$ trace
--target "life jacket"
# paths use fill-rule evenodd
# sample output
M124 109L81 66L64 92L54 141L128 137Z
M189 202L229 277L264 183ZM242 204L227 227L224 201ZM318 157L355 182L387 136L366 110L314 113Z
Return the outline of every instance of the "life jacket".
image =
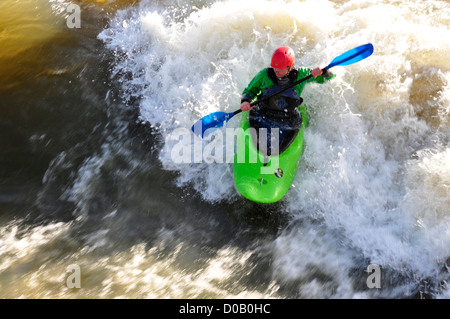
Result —
M304 101L292 87L270 98L268 100L260 102L257 107L259 113L260 113L274 119L285 119L299 116L298 107ZM276 76L272 68L268 68L267 71L269 77L275 85L263 92L258 99L262 99L277 92L282 90L286 86L290 85L296 81L299 72L295 69L290 72L286 81L283 81L283 85L279 85L280 81Z
M268 155L277 155L272 153L271 146L271 131L275 128L279 129L279 154L288 148L295 138L302 122L301 114L298 109L303 100L293 88L289 88L282 92L271 97L264 101L258 103L256 107L249 112L249 120L250 126L258 130L256 136L253 137L255 144L259 150ZM283 85L278 85L279 82L272 68L268 68L268 74L272 82L276 84L269 88L260 95L257 99L262 99L277 92L296 81L298 73L295 69L290 72L287 81L283 81ZM259 129L266 129L267 138L263 139L266 145L260 145Z

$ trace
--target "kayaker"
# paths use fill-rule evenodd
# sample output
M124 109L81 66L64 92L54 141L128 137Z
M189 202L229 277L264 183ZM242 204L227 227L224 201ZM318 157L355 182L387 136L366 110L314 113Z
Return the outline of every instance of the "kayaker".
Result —
M249 116L250 125L256 129L263 128L268 129L268 137L272 128L279 128L279 153L291 143L289 143L295 136L299 128L302 121L298 107L302 102L301 94L306 83L311 82L323 83L336 76L328 69L324 75L319 67L312 69L304 67L294 68L295 58L294 50L287 46L282 46L275 50L272 56L270 67L262 70L255 76L244 90L241 99L241 111L247 111L251 110ZM312 74L312 78L297 85L291 89L287 90L278 96L271 98L267 101L260 103L254 108L249 104L255 99L275 92L279 89L307 76ZM270 137L267 140L267 151L270 156Z
M318 83L323 83L335 76L329 69L322 76L322 71L319 67L312 69L302 67L298 69L294 68L295 56L293 49L287 46L282 46L275 50L272 56L270 67L262 70L253 78L247 87L243 92L241 100L241 111L247 111L253 109L250 105L251 101L257 97L258 95L275 85L285 86L310 74L312 74L313 78L303 82L294 87L299 97L300 97L306 83L314 81Z

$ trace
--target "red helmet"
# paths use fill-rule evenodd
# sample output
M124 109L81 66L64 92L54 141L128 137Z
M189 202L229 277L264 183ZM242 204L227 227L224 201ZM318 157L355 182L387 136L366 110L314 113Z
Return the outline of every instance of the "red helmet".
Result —
M288 67L291 69L293 67L295 60L295 55L293 49L287 46L284 46L280 47L273 53L271 63L271 67L276 68L282 69Z

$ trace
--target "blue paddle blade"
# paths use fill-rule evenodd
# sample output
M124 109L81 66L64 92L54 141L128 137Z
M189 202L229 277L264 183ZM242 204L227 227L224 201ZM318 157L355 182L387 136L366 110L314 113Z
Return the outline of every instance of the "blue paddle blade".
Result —
M192 126L191 130L197 135L203 137L205 132L209 129L216 128L218 128L224 125L231 117L235 115L234 111L230 113L222 112L214 112L204 117L199 120Z
M373 53L374 49L372 43L367 43L369 44L362 45L346 52L333 59L332 62L325 68L328 69L337 65L342 65L340 66L349 65L358 62L368 57Z

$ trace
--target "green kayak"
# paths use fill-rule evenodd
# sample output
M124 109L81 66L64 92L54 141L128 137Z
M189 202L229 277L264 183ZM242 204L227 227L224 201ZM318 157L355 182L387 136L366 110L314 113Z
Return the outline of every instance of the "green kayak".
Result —
M234 178L236 187L239 193L246 198L252 201L260 203L274 203L282 199L291 187L299 166L304 146L304 131L307 125L307 113L305 105L301 105L299 109L302 116L302 123L296 136L287 149L280 154L271 156L267 156L258 150L252 137L249 121L249 112L243 113L240 124L242 129L237 135L236 153L234 159Z

